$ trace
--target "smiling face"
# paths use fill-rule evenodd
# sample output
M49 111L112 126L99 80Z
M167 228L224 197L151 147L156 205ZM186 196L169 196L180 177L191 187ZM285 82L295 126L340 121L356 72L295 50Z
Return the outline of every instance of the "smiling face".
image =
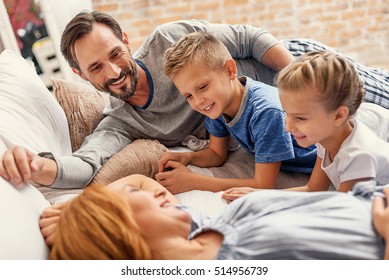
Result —
M188 213L177 209L173 204L172 206L166 196L166 191L160 189L153 192L149 191L142 191L137 188L127 184L123 185L116 185L108 186L111 190L119 194L130 206L132 210L134 218L138 225L140 226L142 234L147 238L155 238L155 235L160 236L165 233L167 234L174 231L186 238L190 230L191 224L190 225L191 219Z
M137 65L131 55L129 47L128 38L123 33L123 42L116 37L110 28L102 24L95 24L91 32L75 42L74 51L81 71L74 69L73 70L84 79L90 81L97 89L108 92L112 95L123 100L126 100L135 94L138 81Z
M240 96L235 95L232 81L236 78L235 73L229 70L229 63L234 63L231 59L225 66L217 69L213 69L205 64L197 62L189 63L179 70L172 78L173 82L183 97L184 96L192 108L202 114L212 119L216 119L223 113L231 117L234 117L240 105Z
M327 112L322 104L317 101L318 91L312 87L307 87L297 91L287 90L280 88L280 98L283 108L286 113L285 123L286 121L286 128L294 137L298 144L302 147L307 147L316 143L320 143L325 146L326 141L330 140L336 128L334 120L336 119L336 112Z

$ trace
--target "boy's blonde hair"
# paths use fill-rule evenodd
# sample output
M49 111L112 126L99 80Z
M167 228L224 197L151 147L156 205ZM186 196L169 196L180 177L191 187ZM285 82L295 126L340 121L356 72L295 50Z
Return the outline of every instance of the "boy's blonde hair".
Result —
M329 51L314 51L302 56L279 72L276 79L277 87L281 90L288 90L297 91L304 88L313 87L319 91L319 100L325 107L329 111L333 111L342 106L348 107L349 111L349 116L353 116L360 105L363 99L365 91L362 83L354 67L351 62L337 54Z
M208 66L212 69L217 69L223 67L227 60L231 58L231 56L226 46L212 35L204 32L195 32L193 33L187 34L165 51L163 58L164 66L164 72L168 77L172 78L178 71L189 63L199 62Z
M59 221L56 229L54 243L50 255L50 259L96 260L109 259L151 259L150 249L141 235L139 227L133 217L131 207L117 194L103 186L93 185L95 186L89 186L78 196L66 204L61 212Z

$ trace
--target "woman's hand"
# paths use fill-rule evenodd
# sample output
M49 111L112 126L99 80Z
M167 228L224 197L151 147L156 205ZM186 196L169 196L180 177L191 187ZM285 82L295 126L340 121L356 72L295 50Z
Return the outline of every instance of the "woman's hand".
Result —
M55 204L50 206L43 210L43 211L40 218L39 224L41 231L42 234L45 239L46 244L50 247L53 245L54 241L56 228L59 220L61 211L65 207L66 203L62 203L60 204Z

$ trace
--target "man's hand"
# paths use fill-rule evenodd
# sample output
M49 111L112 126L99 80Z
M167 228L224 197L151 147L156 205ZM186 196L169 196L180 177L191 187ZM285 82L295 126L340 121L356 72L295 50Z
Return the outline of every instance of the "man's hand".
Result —
M39 156L25 148L20 146L14 146L6 151L0 159L0 176L16 185L18 185L32 181L39 184L46 185L51 185L54 181L56 177L57 169L56 163L53 160L44 158Z

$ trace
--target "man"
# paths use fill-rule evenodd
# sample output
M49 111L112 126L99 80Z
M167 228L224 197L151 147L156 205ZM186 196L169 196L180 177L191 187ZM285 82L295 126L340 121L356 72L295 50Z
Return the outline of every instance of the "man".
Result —
M83 146L71 156L54 158L51 154L43 153L39 156L21 147L15 147L5 152L0 162L0 176L17 184L29 181L54 188L81 188L87 185L107 159L137 138L154 139L167 146L180 145L181 141L189 135L193 135L199 138L206 138L203 126L203 116L192 110L173 84L163 73L162 59L164 51L185 34L196 31L205 31L211 33L225 44L237 63L238 73L271 84L277 71L295 59L288 50L269 33L261 29L246 25L212 24L197 20L174 22L157 27L141 47L132 56L128 37L113 18L100 12L81 12L70 21L62 35L61 50L74 72L84 79L89 81L98 89L109 92L112 96L104 118L92 135L86 138ZM305 44L289 42L288 47L294 51L296 47L304 47L300 54L315 46L309 42Z

